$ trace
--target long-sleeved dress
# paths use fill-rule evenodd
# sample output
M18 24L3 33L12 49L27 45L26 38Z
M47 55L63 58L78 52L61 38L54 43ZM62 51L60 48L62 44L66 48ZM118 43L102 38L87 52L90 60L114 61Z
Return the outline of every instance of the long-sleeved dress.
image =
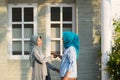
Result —
M55 70L55 67L54 67L47 62L51 62L52 61L52 57L51 56L49 57L45 57L45 55L44 54L39 52L39 49L38 51L35 47L33 50L33 55L34 59L32 67L33 71L32 69L32 80L50 80L50 79L46 79L46 76L48 76L48 78L50 78L50 76L47 71L47 66L51 68L53 70Z
M69 47L69 48L65 50L63 56L62 55L62 60L60 66L60 77L65 77L66 74L69 70L71 72L69 76L69 78L77 78L77 66L76 55L76 51L74 47L72 46Z

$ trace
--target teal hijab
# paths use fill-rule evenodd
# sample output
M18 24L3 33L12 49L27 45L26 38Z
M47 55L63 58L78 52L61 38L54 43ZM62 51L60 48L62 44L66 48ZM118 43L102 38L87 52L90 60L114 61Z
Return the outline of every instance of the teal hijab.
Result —
M80 50L80 42L79 37L76 33L67 31L66 31L64 32L63 33L63 38L64 48L66 49L70 47L71 46L73 46L76 50L76 54L77 58L78 58Z

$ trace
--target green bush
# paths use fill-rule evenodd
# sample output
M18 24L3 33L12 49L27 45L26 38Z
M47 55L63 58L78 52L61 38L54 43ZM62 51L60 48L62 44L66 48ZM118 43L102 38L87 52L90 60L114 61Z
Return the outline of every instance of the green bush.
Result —
M114 46L113 45L111 54L109 54L109 61L107 63L106 71L107 71L109 75L109 79L112 80L120 80L120 20L113 20L113 26L116 28L114 30L115 32L113 36Z

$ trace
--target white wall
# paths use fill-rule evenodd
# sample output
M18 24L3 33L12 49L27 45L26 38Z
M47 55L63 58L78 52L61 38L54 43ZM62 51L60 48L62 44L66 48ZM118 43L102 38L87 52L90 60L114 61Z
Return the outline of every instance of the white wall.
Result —
M112 17L115 18L120 18L120 0L111 0L112 8Z

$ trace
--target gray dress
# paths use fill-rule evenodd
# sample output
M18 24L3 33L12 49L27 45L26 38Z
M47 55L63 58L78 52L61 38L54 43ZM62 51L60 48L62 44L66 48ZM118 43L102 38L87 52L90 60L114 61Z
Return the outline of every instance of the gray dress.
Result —
M47 69L46 62L50 61L53 59L50 57L45 57L42 53L38 54L40 53L35 49L34 50L34 54L33 55L35 59L32 67L33 71L32 76L32 80L46 80L46 76L49 75L47 73Z
M36 45L37 44L37 40L35 40L39 38L36 36L32 36L30 40L30 56L31 54L30 60L32 64L32 80L50 80L50 75L47 68L49 68L53 70L57 69L49 63L47 63L52 61L52 57L51 56L47 57L44 57L46 56L42 53L41 48ZM47 79L46 77L47 75Z

